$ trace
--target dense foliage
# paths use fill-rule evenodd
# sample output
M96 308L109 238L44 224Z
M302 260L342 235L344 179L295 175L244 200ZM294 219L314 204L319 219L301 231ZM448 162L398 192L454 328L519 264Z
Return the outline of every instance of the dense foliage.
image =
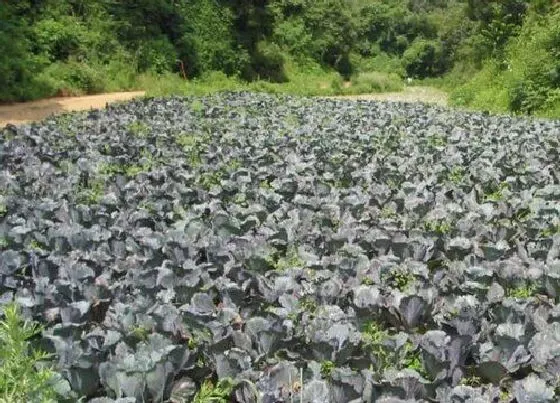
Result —
M97 111L48 119L40 124L4 128L0 134L0 302L17 301L24 315L45 325L40 346L54 357L53 367L63 378L55 389L70 401L111 402L287 402L291 400L308 402L467 401L538 403L558 401L560 349L560 186L559 121L488 116L414 104L363 102L273 96L250 93L224 93L210 97L143 99ZM1 353L8 345L0 322ZM19 357L25 344L23 335L16 345Z
M558 81L555 77L559 50L557 38L558 14L556 3L544 0L407 0L335 0L323 1L301 0L128 0L8 0L0 3L0 100L29 99L58 93L93 92L138 87L142 82L138 77L144 74L180 73L182 63L189 78L216 71L244 80L263 80L285 82L292 79L286 71L287 62L298 72L316 73L315 65L336 71L346 80L362 72L397 72L402 77L424 78L448 76L452 87L467 82L477 71L483 70L473 84L462 89L454 98L457 103L482 106L486 87L492 86L492 93L503 93L502 108L525 112L558 108ZM539 60L532 63L524 57L537 51ZM509 65L515 73L507 73Z

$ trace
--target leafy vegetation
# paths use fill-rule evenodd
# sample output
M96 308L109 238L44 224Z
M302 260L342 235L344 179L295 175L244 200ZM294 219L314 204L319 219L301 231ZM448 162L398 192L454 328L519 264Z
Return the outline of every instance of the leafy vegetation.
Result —
M49 359L50 355L32 348L30 340L41 333L42 329L39 325L26 321L22 318L18 306L12 303L3 307L4 313L4 318L0 323L0 400L4 402L22 402L26 401L41 402L55 402L56 394L53 383L56 375L52 370L41 364Z
M275 270L282 271L292 268L300 268L304 267L305 263L298 254L298 249L294 246L290 246L286 252L285 256L278 257L278 258L273 257L269 257L269 263Z
M202 385L200 389L197 393L192 401L195 403L226 403L230 401L230 396L235 384L228 378L219 380L215 385L211 380L205 380Z
M407 341L402 348L396 349L391 339L392 335L388 330L382 329L378 323L372 321L365 324L362 331L362 338L365 349L371 353L375 361L375 368L376 372L381 373L389 368L393 368L399 370L406 368L414 370L422 376L427 376L420 353L420 349L414 347L410 341Z
M332 361L326 360L328 361L323 361L321 364L321 374L325 379L329 379L332 375L332 373L336 367L334 363Z
M511 298L515 298L526 299L531 297L535 295L535 291L536 292L538 287L534 284L529 284L524 286L512 288L507 289L507 296Z
M451 90L453 104L491 110L546 114L552 116L560 115L559 44L560 11L557 3L540 0L454 0L362 1L336 0L325 2L306 0L225 1L199 0L151 0L110 2L106 0L91 0L87 2L22 0L0 3L0 101L34 99L54 95L70 95L142 88L154 95L185 93L197 94L236 89L307 95L328 95L401 90L404 78L423 80ZM131 131L143 134L138 126Z
M425 221L424 226L425 230L428 231L433 232L440 235L444 235L449 233L452 229L452 225L450 221L446 219L442 219L438 220L429 220Z
M397 288L399 291L404 292L411 286L415 279L414 275L408 271L405 267L398 267L391 270L388 274L388 283L393 287Z

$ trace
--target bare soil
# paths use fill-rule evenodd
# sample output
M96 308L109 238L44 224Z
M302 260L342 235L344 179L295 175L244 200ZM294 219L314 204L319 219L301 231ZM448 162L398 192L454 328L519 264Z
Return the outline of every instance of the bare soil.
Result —
M144 91L137 91L135 92L125 92L111 93L88 96L51 98L36 101L17 103L6 105L0 105L0 127L4 127L7 123L17 125L41 120L55 114L72 111L78 111L104 108L109 103L128 100L146 95Z
M41 120L55 114L72 111L79 111L103 108L109 103L128 100L144 96L144 90L134 92L127 92L109 93L89 96L52 98L35 101L5 105L0 105L0 127L10 124L17 125ZM414 87L410 86L400 92L396 92L360 95L328 97L335 98L357 100L370 100L435 103L443 106L447 105L447 93L431 87Z

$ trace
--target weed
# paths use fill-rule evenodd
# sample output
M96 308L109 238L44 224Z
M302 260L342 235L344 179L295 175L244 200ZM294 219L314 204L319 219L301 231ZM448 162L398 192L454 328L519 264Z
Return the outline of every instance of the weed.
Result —
M517 211L516 211L514 215L514 219L517 221L522 222L529 218L532 212L530 208L522 208ZM555 228L557 228L557 232L560 232L560 225L559 225Z
M374 280L368 277L364 277L361 282L362 285L366 285L370 286L374 284Z
M415 349L412 343L408 341L404 347L405 351L405 355L403 361L403 367L414 370L419 374L425 378L428 376L428 375L425 369L420 355L420 351L417 349Z
M448 221L444 219L438 220L428 220L424 222L424 229L429 232L433 232L440 235L444 235L450 233L452 229L452 224Z
M259 188L264 190L273 191L274 189L274 188L268 180L264 180L259 183Z
M133 136L141 138L145 138L149 135L150 131L150 127L145 123L140 121L135 121L127 125L127 129Z
M146 170L144 166L136 165L130 165L125 168L124 173L127 177L134 177L138 175L140 173L148 171Z
M0 322L0 379L0 396L11 402L42 401L54 401L56 395L53 386L56 374L50 369L43 367L39 370L37 365L49 359L50 355L38 350L31 350L29 340L42 332L42 328L38 325L23 320L17 306L12 303L4 307L4 320Z
M390 366L390 360L391 352L386 343L389 337L388 331L383 330L376 322L369 322L364 327L362 333L362 338L365 348L373 354L376 360L377 370L381 372Z
M318 307L316 302L313 298L309 296L305 296L300 299L298 304L301 309L305 312L310 313L312 314L316 312Z
M9 245L8 240L6 238L2 237L1 239L0 237L0 248L7 248Z
M101 163L98 167L97 172L102 175L107 175L111 176L124 173L125 169L127 168L117 164Z
M79 187L78 192L77 199L78 203L81 203L90 205L97 204L103 195L104 193L104 181L100 179L93 181L88 188L83 187Z
M198 343L196 339L194 337L190 337L192 338L189 338L187 345L190 350L194 350L198 347Z
M405 292L410 286L414 282L415 278L413 274L409 272L403 267L398 267L392 269L389 273L387 278L389 285L397 289L402 292Z
M399 186L399 185L395 179L390 178L390 179L387 180L386 183L390 190L397 190Z
M486 201L492 201L496 202L504 200L505 197L504 192L509 189L509 184L506 182L501 182L499 185L486 193L485 194L483 198Z
M200 389L196 394L192 401L194 403L226 403L230 401L230 396L232 392L235 385L232 380L228 379L222 379L215 384L210 380L205 380Z
M72 123L72 115L68 114L62 114L64 115L59 115L56 119L56 123L57 123L60 129L61 133L67 136L72 137L76 136L76 133L71 129Z
M338 153L330 156L330 163L334 165L335 166L339 166L343 164L347 157L343 154L342 153Z
M41 244L41 243L36 240L32 240L29 245L29 248L33 250L41 251L45 249L44 245Z
M386 342L391 338L389 332L382 329L376 322L370 322L364 325L362 332L362 338L365 348L374 355L378 372L382 372L391 367L399 370L406 368L414 370L422 376L426 378L428 375L424 367L419 350L414 348L413 344L408 340L404 346L404 350L396 351Z
M481 378L475 375L471 375L466 377L461 380L461 385L475 387L479 387L483 385L482 380Z
M270 265L274 267L275 270L282 271L291 268L301 268L305 266L305 262L300 258L297 248L293 246L288 248L285 256L277 259L269 255L268 261Z
M505 402L509 402L511 399L511 395L509 391L507 390L501 390L500 393L500 401Z
M507 290L507 296L511 298L527 299L531 297L536 294L535 293L537 289L537 286L533 284L529 285L528 285L521 287L515 288L511 288Z
M209 140L208 136L200 136L184 133L182 133L175 137L175 140L177 144L182 147L183 151L186 155L187 162L194 167L198 166L202 163L202 159L201 155L203 151L203 147L205 143Z
M6 215L8 210L7 211L7 207L4 203L0 203L0 217L2 217Z
M220 171L215 171L211 172L205 172L200 175L200 178L199 183L202 187L202 188L206 190L210 190L213 186L220 186L223 175L224 174Z
M380 217L384 219L393 219L397 218L397 213L395 209L391 207L387 206L383 208L380 213Z
M322 377L326 379L330 379L335 368L335 364L331 361L328 361L328 360L321 363L321 370L320 370Z
M442 269L446 270L449 266L449 261L445 259L431 259L427 261L427 266L429 271L432 272L436 270Z
M465 169L461 166L454 166L448 174L447 178L450 182L455 184L457 185L461 183L462 183L464 177Z
M444 136L440 135L433 135L435 136L430 136L428 139L428 144L433 147L442 147L446 145L447 144L447 140Z
M235 195L233 202L238 205L243 206L247 206L247 198L245 194L243 193L239 193Z
M130 333L133 337L140 341L146 341L148 338L150 331L149 329L144 326L140 325L138 325L133 327Z
M544 238L550 238L557 234L560 234L560 224L556 224L548 227L540 231L540 236ZM1 211L0 214L1 216Z
M200 143L199 137L193 134L181 133L175 137L175 140L177 144L184 148L191 148L196 146Z
M204 111L204 105L200 100L196 100L191 103L190 108L193 113L199 115Z
M155 211L155 207L153 203L148 201L142 201L138 204L138 208L141 209L148 211L150 213L154 213Z
M152 154L148 150L144 149L141 153L141 157L144 161L140 164L135 164L125 165L106 163L102 163L99 165L97 170L98 174L111 176L118 175L125 175L128 177L134 177L142 172L148 172L152 170L155 164Z
M226 166L227 170L230 172L236 171L238 169L242 166L240 159L236 158L232 158L234 159L229 160Z

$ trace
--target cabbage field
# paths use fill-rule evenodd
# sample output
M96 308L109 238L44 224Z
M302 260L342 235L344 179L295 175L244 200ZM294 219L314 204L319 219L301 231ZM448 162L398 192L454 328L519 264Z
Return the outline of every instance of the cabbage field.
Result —
M25 316L44 324L41 348L55 355L54 367L64 378L67 399L95 402L404 402L552 402L560 400L560 122L465 112L420 104L300 98L239 92L200 97L143 99L88 112L47 119L41 123L2 129L0 140L0 304L16 300Z

